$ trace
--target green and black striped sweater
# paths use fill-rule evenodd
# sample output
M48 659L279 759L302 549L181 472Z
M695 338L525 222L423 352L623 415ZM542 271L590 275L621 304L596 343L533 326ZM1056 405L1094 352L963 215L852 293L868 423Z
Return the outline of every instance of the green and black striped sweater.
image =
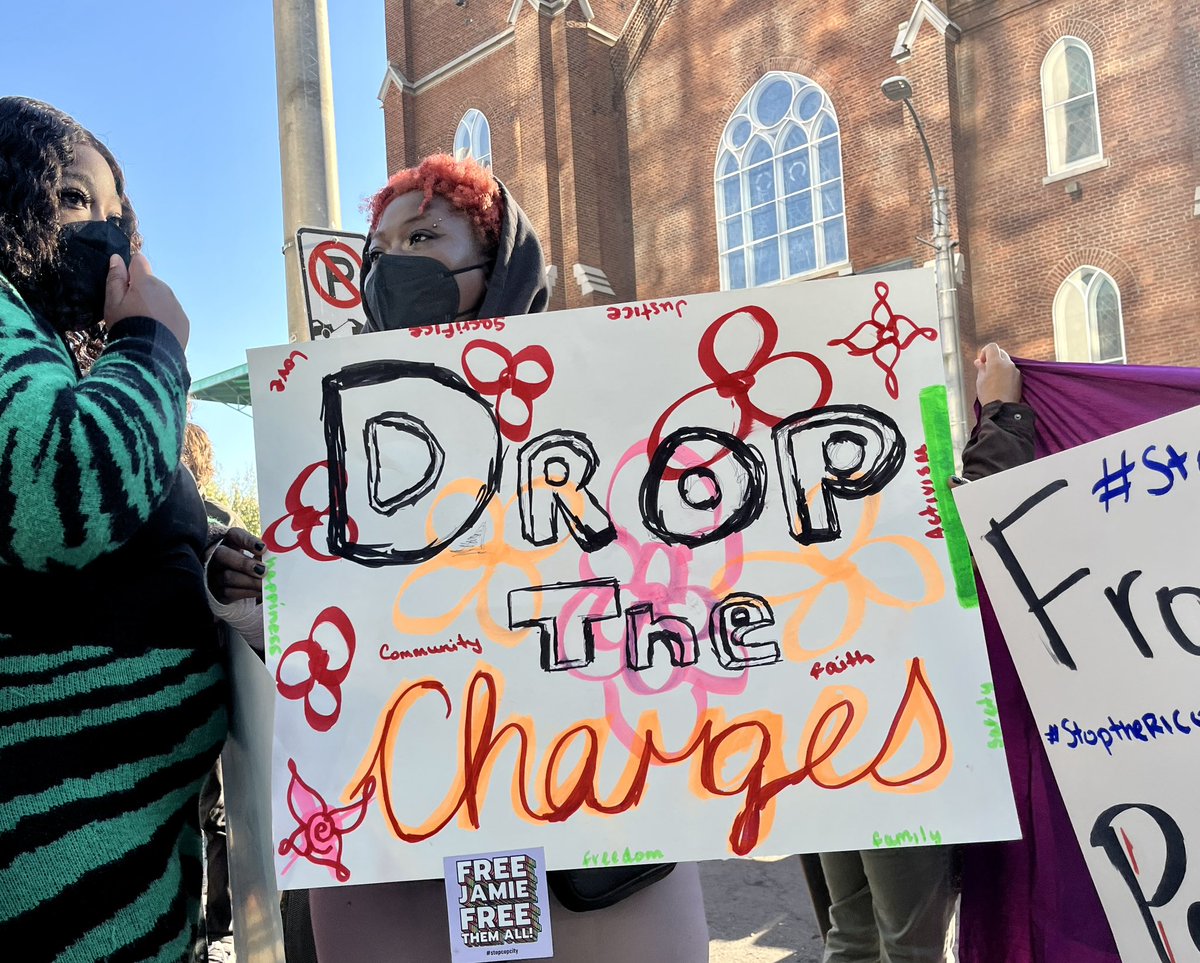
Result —
M181 346L167 330L149 318L129 318L114 327L107 350L83 378L59 336L31 312L7 281L0 277L0 957L31 961L180 961L188 958L196 934L201 868L197 796L226 734L224 675L205 601L200 557L206 530L204 510L194 486L179 465L188 377Z

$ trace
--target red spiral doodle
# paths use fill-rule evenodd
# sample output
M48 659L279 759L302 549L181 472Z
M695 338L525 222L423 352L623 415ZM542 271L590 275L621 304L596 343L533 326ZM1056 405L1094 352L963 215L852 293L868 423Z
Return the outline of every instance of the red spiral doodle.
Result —
M342 705L342 684L350 671L355 649L355 632L346 614L338 607L328 607L318 614L307 638L294 643L284 651L277 666L276 677L278 691L286 699L304 702L305 718L310 727L319 732L326 732L336 724ZM344 663L332 668L330 652L314 638L319 627L329 625L338 631L346 649ZM314 689L323 688L333 700L333 712L324 713L314 706L311 699ZM303 667L304 677L298 682L284 682L285 666L304 661L308 661Z
M319 552L314 545L313 534L316 530L325 527L329 516L329 508L327 499L324 509L304 503L303 489L311 477L320 469L328 470L328 461L322 461L310 465L303 469L288 489L284 501L286 514L269 525L263 533L262 540L273 553L282 554L299 548L311 559L321 562L335 561L336 557ZM295 536L295 541L288 545L280 541L280 533L285 524ZM351 541L356 541L358 536L357 526L353 519L348 519L347 530Z
M288 808L299 826L290 836L279 843L278 852L282 857L292 853L314 864L328 867L338 881L344 883L352 877L350 871L342 862L343 837L357 828L363 820L367 806L374 793L376 783L373 776L363 782L361 798L345 807L331 809L320 794L299 777L295 761L289 758L288 765L291 775L287 796Z
M495 409L501 432L509 441L518 442L528 440L532 427L534 401L546 393L554 377L554 364L548 351L540 345L529 345L514 354L501 344L483 340L474 340L465 347L462 356L462 368L467 381L482 396L495 399ZM482 378L473 370L470 357L473 352L485 352L498 356L502 365L497 377L490 379ZM524 420L517 422L511 421L504 415L502 403L506 396L516 399L524 405L526 412ZM540 380L524 381L519 374L519 368L524 362L540 367L544 375Z
M877 282L875 286L876 302L871 313L871 318L857 326L848 336L828 342L829 347L844 346L852 357L870 356L874 362L885 374L885 388L892 399L899 399L898 379L895 370L903 351L918 337L933 341L937 339L938 333L935 328L920 327L907 317L893 312L887 300L889 288L885 282ZM901 330L901 321L908 327ZM879 320L884 315L887 320Z
M732 434L744 441L756 423L772 429L785 417L797 411L821 406L827 402L832 392L833 380L828 368L820 358L810 353L801 351L774 353L778 340L778 326L772 315L762 307L749 305L730 312L716 319L706 330L699 343L697 354L701 369L711 382L692 390L670 405L658 419L649 436L647 452L652 453L657 449L667 422L676 411L693 399L711 392L732 402L738 413L738 420ZM816 398L805 404L789 404L787 411L777 414L765 410L754 402L751 396L758 377L768 366L784 359L797 359L810 365L819 379L820 387ZM732 371L717 357L716 342L722 328L734 318L748 317L760 331L760 341L749 361L744 367ZM683 470L673 468L664 473L664 479L675 480L683 474ZM703 467L713 464L710 460Z

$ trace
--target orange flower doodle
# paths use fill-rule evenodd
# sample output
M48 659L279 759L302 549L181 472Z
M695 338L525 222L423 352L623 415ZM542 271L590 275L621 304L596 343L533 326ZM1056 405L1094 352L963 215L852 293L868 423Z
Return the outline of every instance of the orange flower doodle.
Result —
M817 576L816 582L796 592L782 594L768 598L772 606L779 608L789 603L800 602L783 627L782 642L786 657L793 661L802 662L848 644L859 633L869 603L891 608L910 610L938 602L945 594L945 582L935 556L920 540L904 535L870 536L877 522L881 504L879 495L864 499L862 516L857 530L840 555L831 558L824 553L819 545L800 546L794 551L764 551L748 553L737 561L743 565L765 563L807 569L810 576ZM856 558L874 546L892 545L904 552L920 575L923 595L916 599L905 599L884 591L865 574ZM826 590L838 586L846 592L846 615L836 637L818 649L808 650L800 643L800 628ZM738 570L729 565L715 574L713 589L720 596L731 590L739 576Z
M401 634L415 636L438 636L452 626L473 603L480 626L486 638L501 644L515 645L524 632L514 633L491 614L489 584L504 567L520 572L526 586L542 584L539 565L564 547L565 540L543 548L535 548L522 543L514 547L505 541L505 519L508 512L515 509L517 500L515 496L502 508L495 497L489 502L484 517L492 535L480 544L453 547L414 568L399 589L393 607L393 623ZM421 579L430 578L445 570L478 571L478 576L473 585L459 596L457 602L448 610L439 615L423 617L408 614L403 608L403 601L409 597L434 598L438 593L420 591L416 586ZM475 496L480 484L470 479L462 479L444 488L430 509L427 531L433 536L433 517L440 502L457 495Z

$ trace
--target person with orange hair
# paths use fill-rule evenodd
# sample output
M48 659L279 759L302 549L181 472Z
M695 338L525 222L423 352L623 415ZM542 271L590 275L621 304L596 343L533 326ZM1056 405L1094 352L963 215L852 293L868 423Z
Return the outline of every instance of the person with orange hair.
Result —
M369 236L365 254L362 281L368 332L448 323L457 320L499 317L545 311L549 298L541 246L522 210L489 171L471 160L457 161L445 154L428 157L416 167L397 172L369 202Z
M546 311L549 295L541 246L526 217L504 186L477 162L436 155L394 175L369 202L370 228L363 265L362 291L370 332ZM660 864L551 872L548 879L555 960L571 963L652 959L656 963L699 963L708 959L708 932L697 865ZM407 961L450 963L451 953L444 888L441 879L411 882L323 888L309 892L313 936L320 963L361 963Z

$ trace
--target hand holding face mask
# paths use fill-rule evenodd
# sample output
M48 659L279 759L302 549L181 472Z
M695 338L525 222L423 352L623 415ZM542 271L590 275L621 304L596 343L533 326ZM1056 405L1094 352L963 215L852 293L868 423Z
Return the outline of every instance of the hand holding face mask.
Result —
M121 229L109 221L88 220L67 223L62 226L63 255L60 276L60 301L59 320L63 330L82 330L101 323L109 329L125 318L139 316L149 317L160 322L186 347L191 325L170 288L153 274L148 260L141 254L130 255L130 240Z

